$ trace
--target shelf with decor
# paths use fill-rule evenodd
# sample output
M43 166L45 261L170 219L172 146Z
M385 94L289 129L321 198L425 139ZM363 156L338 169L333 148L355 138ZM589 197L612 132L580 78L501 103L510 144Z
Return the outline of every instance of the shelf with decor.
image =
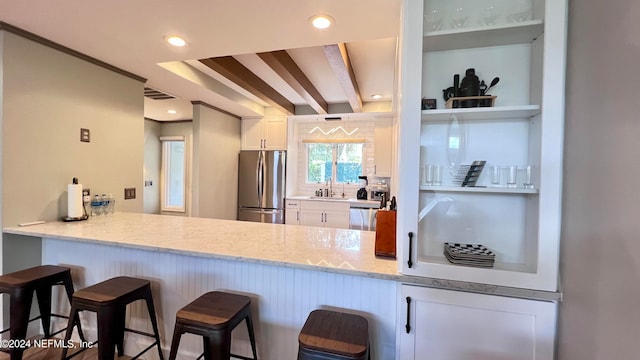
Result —
M469 108L442 109L426 110L422 110L421 115L422 122L437 121L446 121L450 120L451 116L456 116L461 120L475 121L511 119L527 119L540 114L542 108L538 105L516 105L512 106L485 107Z
M442 279L444 284L460 281L474 283L479 287L504 286L530 291L558 292L559 249L561 217L564 108L564 85L566 54L567 0L454 1L430 0L418 1L404 0L400 46L400 94L398 131L399 159L397 244L398 268L405 275ZM539 301L516 300L513 305L521 308L520 314L545 314L545 328L535 328L529 316L517 318L504 312L503 302L512 300L498 295L480 299L471 294L449 289L438 291L436 302L421 304L426 289L402 292L397 301L406 312L406 325L396 329L401 355L412 360L422 344L424 324L413 320L426 313L417 310L441 306L453 309L440 319L432 319L435 328L459 329L452 338L449 332L442 339L456 339L437 356L449 359L459 358L460 339L466 344L465 351L490 359L496 352L487 352L486 341L475 343L477 333L482 333L489 321L497 332L511 333L515 327L536 329L519 338L530 350L523 357L522 346L509 350L521 358L531 360L551 359L555 336L555 305ZM495 349L505 349L507 345L495 338ZM490 316L487 308L499 310ZM534 317L537 326L541 318Z
M504 3L500 20L489 25L482 23L482 5L472 0L461 0L455 4L468 10L468 19L456 26L446 19L437 28L429 22L429 10L439 5L450 18L454 7L453 3L434 0L415 2L405 0L401 52L401 94L399 132L399 173L403 174L398 185L398 200L402 200L398 215L399 271L410 275L550 291L557 291L559 224L561 206L562 142L564 90L563 84L566 47L566 32L566 5L564 1L530 0ZM535 172L532 188L525 188L520 180L517 188L493 187L486 169L474 187L460 187L453 181L459 166L481 160L486 162L486 167L531 167ZM481 268L451 264L443 254L444 242L484 244L496 253L495 267ZM493 96L491 106L447 108L446 101L452 97L479 96ZM442 169L442 186L424 185L422 172L427 163ZM498 83L495 87L485 87L483 92L467 94L457 91L470 81L482 84ZM528 15L508 17L506 7L528 5Z
M419 189L422 191L445 192L477 193L484 194L525 194L529 195L538 193L538 189L532 188L517 188L499 187L475 186L471 187L453 186L449 186L421 185Z
M451 29L426 32L423 38L423 49L426 51L441 51L459 49L507 45L530 42L544 33L544 26L543 21L539 19L520 22L486 26L480 26L458 29Z

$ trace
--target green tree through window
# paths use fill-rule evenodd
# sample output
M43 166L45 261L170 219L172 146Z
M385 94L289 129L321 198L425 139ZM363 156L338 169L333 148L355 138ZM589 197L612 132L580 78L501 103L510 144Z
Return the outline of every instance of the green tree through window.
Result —
M307 146L307 183L313 183L324 182L330 179L335 183L358 183L358 176L362 175L363 163L363 155L364 143L309 143Z

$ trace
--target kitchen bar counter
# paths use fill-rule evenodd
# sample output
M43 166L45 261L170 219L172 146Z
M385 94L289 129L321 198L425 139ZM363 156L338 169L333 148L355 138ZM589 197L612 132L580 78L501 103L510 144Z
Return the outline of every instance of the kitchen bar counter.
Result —
M159 314L162 345L166 352L170 343L175 313L186 304L205 292L218 289L244 294L252 298L252 310L257 314L255 322L259 357L263 359L295 359L297 352L297 336L310 312L319 308L342 310L363 315L369 320L373 360L396 359L396 327L402 321L395 311L403 306L398 301L399 283L407 283L449 289L545 300L558 300L560 294L400 275L396 260L376 258L374 254L375 232L276 224L272 224L133 213L117 213L80 222L53 222L30 226L5 228L5 242L21 242L24 236L42 239L42 263L67 265L71 267L76 288L81 288L115 276L127 275L150 279ZM185 358L196 358L201 351L201 341L186 339L180 350ZM236 334L232 342L236 353L249 355L251 349L245 336ZM146 312L141 307L133 309L132 317L148 325ZM138 350L147 346L133 338L126 342ZM90 336L94 336L95 323L83 324Z
M392 259L374 257L375 232L290 225L257 223L175 216L132 213L117 213L112 215L91 218L87 221L75 222L54 222L30 226L4 228L5 233L73 241L89 242L121 247L165 252L177 254L261 264L361 276L440 288L549 301L561 301L561 293L523 289L422 277L406 276L398 272L397 262Z
M374 256L375 232L370 232L291 225L273 224L134 213L116 213L112 215L94 217L86 221L74 222L53 222L30 226L5 228L4 233L86 242L92 242L114 246L166 252L179 254L316 270L387 279L398 279L397 262L392 259L381 259Z

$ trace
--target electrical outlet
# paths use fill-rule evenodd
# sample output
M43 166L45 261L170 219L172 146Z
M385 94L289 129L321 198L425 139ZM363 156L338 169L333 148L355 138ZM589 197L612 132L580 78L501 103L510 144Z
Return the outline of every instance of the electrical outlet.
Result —
M131 199L135 199L136 197L136 188L125 188L124 191L124 199L126 200Z
M83 188L82 192L83 198L83 202L86 203L90 202L91 200L90 193L90 189L88 188Z

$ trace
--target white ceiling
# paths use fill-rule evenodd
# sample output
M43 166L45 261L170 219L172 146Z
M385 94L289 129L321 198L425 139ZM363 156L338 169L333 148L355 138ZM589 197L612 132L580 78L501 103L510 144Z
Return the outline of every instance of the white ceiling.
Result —
M1 0L0 5L0 20L145 78L149 87L176 96L179 100L152 100L145 98L145 116L157 120L191 119L191 101L202 101L239 116L257 116L266 104L195 60L205 58L231 55L297 105L305 104L304 100L257 57L255 53L285 49L329 103L344 103L346 98L322 51L321 45L346 43L364 102L371 101L371 94L382 93L384 101L391 101L393 93L396 41L399 31L400 0L189 0L173 1L151 0ZM310 26L308 19L315 14L328 14L336 20L334 26L325 30L317 30ZM163 36L181 35L189 44L183 48L174 48L165 43ZM190 80L166 69L178 66L192 74ZM166 112L170 107L179 111L173 116Z

